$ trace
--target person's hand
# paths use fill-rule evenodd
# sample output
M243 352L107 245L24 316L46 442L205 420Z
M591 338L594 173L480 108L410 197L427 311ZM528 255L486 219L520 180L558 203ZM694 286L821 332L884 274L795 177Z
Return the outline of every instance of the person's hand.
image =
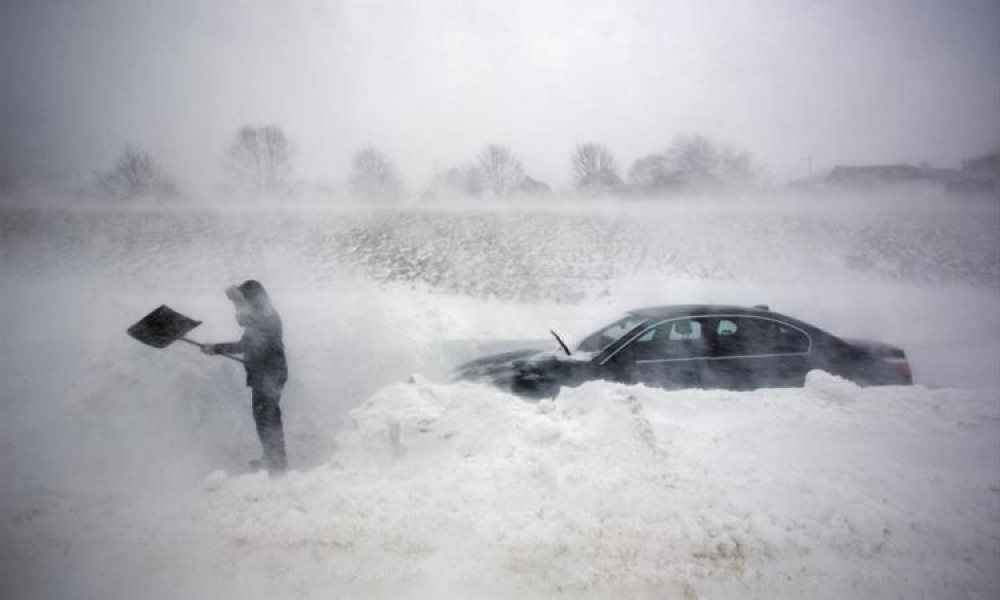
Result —
M210 355L214 355L218 353L216 349L214 344L206 344L208 343L202 345L201 350L203 354Z

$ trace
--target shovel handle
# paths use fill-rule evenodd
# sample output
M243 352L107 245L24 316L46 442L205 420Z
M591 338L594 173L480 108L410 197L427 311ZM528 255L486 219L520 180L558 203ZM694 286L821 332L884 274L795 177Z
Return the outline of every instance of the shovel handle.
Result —
M198 349L204 348L205 344L189 339L185 337L181 337L177 339L185 342L200 348ZM217 354L218 356L222 356L243 364L244 362L243 360L234 356L227 354Z

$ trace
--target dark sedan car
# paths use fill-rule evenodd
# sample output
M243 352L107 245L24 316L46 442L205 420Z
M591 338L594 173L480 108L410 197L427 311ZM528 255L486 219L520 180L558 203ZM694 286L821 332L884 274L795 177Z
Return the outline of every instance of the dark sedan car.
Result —
M553 397L562 386L575 386L592 379L670 388L717 388L743 390L765 387L801 387L809 370L820 369L865 385L912 384L912 376L904 350L887 344L863 340L844 340L808 324L759 306L753 308L719 305L674 305L633 310L618 320L586 337L572 352L553 331L563 353L528 350L508 352L467 362L456 369L458 379L487 381L526 397Z

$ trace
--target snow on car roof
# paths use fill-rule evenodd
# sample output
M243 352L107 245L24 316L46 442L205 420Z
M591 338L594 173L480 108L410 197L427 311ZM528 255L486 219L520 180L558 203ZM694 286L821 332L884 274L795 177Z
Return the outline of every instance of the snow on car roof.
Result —
M629 311L630 313L644 318L655 319L662 319L687 315L701 315L713 313L765 314L772 314L771 311L752 307L720 304L684 304L682 305L668 305L652 307L646 307Z

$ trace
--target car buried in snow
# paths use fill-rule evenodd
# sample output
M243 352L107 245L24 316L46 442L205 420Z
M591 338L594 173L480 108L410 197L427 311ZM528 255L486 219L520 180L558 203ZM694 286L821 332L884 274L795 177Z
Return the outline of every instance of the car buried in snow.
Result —
M554 397L562 386L577 386L592 379L673 389L692 388L747 390L765 387L802 387L808 372L816 368L864 385L912 385L912 373L903 349L875 341L842 339L799 320L769 310L766 306L745 307L721 305L673 305L632 310L612 323L585 337L572 351L553 331L562 351L519 350L483 357L464 363L455 369L455 379L488 382L526 398Z

